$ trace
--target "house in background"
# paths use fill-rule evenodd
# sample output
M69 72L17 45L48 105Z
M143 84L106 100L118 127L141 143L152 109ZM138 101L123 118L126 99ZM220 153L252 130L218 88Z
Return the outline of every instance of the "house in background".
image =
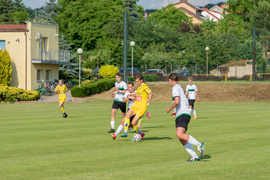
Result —
M252 73L252 60L238 60L240 61L232 60L234 61L230 61L230 63L225 64L218 66L218 69L212 69L214 70L210 71L210 74L212 74L216 76L218 76L222 75L227 74L228 77L234 77L241 78L244 76L253 74Z
M28 21L26 24L20 25L0 25L0 48L5 49L9 52L11 58L12 70L12 75L11 86L12 86L28 90L32 90L36 89L41 83L45 84L59 78L59 72L58 68L59 64L70 64L70 52L59 52L58 41L58 25L52 24L48 24L32 22Z
M184 11L187 16L192 18L192 23L194 24L198 24L202 23L205 18L202 14L203 10L196 6L189 3L188 0L180 0L179 2L174 4L174 8L175 7L182 10L183 11Z
M210 20L211 21L216 22L220 20L221 19L223 19L223 17L222 13L221 13L214 11L209 10L205 8L202 8L203 11L202 14L205 18Z

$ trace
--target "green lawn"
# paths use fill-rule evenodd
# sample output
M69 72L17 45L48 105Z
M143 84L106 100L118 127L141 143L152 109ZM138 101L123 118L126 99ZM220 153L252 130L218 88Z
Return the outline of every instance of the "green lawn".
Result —
M190 121L188 133L198 140L206 143L206 151L205 156L200 162L192 163L185 162L190 157L181 145L175 135L174 119L166 113L166 107L170 106L170 103L152 103L148 110L153 118L150 120L144 117L142 121L142 131L146 133L145 139L140 142L130 142L134 133L129 133L129 138L118 137L114 142L107 132L110 128L111 101L104 101L92 100L86 103L80 104L70 103L66 104L68 119L63 119L57 103L47 104L0 104L0 179L135 179L268 179L270 164L270 103L196 103L196 108L199 119ZM117 112L116 129L121 121L120 112Z

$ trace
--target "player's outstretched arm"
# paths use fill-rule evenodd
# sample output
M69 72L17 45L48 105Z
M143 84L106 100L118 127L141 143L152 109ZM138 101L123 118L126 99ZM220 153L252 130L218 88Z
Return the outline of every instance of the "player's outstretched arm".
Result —
M197 103L199 100L199 98L197 90L196 92L196 97Z

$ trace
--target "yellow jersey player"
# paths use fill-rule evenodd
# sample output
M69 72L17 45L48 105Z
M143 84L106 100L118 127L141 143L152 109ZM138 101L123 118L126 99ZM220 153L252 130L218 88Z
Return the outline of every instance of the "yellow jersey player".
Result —
M141 74L138 74L134 76L135 80L135 81L138 86L137 90L136 91L136 96L135 94L131 94L130 96L134 96L136 100L135 99L134 105L130 108L125 117L124 128L127 132L130 122L130 118L135 115L135 116L132 121L132 124L135 134L139 134L137 122L145 113L147 109L152 98L152 93L150 89L144 82L143 78ZM131 140L134 141L134 139Z
M63 84L63 80L59 80L59 86L58 84L55 90L55 93L58 93L59 99L59 107L63 113L63 117L66 118L67 116L66 112L64 108L64 105L63 105L66 99L65 91L66 93L68 90L66 86L66 85Z

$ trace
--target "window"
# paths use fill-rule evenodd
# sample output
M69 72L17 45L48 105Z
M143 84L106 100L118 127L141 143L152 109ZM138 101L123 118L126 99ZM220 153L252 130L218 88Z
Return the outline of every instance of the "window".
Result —
M48 38L46 37L42 37L42 52L47 52L48 50Z
M37 70L37 81L41 81L41 70Z
M197 15L201 16L201 11L197 11Z
M50 81L50 70L46 70L46 81Z
M5 40L0 40L0 49L3 49L4 51L5 47Z

